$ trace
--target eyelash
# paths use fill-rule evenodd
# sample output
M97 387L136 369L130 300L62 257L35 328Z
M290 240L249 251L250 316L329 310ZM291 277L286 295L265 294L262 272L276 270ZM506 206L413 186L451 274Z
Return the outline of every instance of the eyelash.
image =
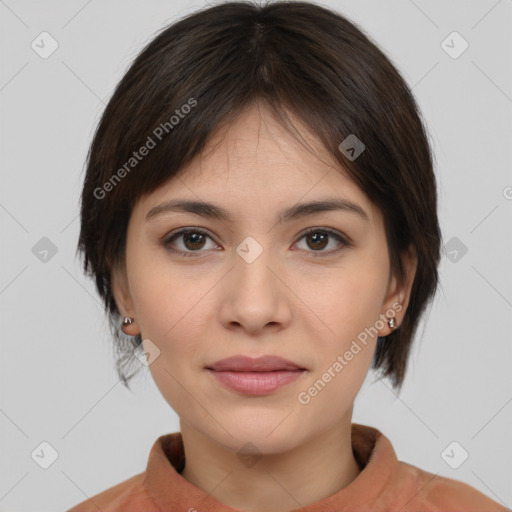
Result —
M320 233L329 235L341 243L342 247L331 251L305 251L313 253L309 257L317 258L318 257L325 257L337 253L345 248L350 247L351 243L346 238L335 231L328 228L309 228L300 236L299 240L313 233ZM170 246L174 240L186 234L201 234L213 240L209 233L199 228L185 228L171 234L163 240L162 245L168 250L174 253L180 253L185 257L199 257L193 253L206 252L202 250L192 251L186 251L171 249Z

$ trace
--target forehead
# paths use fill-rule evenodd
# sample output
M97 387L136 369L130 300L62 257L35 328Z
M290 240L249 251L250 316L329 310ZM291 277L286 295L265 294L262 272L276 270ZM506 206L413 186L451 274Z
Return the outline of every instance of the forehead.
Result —
M221 203L234 211L246 209L250 203L254 208L277 209L296 203L320 198L337 196L358 203L368 212L370 219L377 214L374 206L363 192L326 150L298 119L292 118L299 135L295 136L280 124L264 106L253 105L246 109L231 123L217 130L210 138L202 153L176 175L150 194L141 199L137 207L143 213L169 198L183 198ZM306 143L301 143L301 135Z

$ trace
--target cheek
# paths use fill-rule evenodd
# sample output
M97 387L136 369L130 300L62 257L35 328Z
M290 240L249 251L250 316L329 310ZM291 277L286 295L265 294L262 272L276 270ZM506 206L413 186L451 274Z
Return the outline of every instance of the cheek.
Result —
M161 280L154 283L154 286L150 286L150 282L145 283L138 296L136 308L139 316L139 323L142 335L160 346L160 350L170 351L175 354L194 352L194 347L189 341L199 339L203 336L201 324L208 323L205 299L198 301L203 294L187 294L175 287L166 287Z
M312 406L307 412L314 415L313 411L331 410L334 415L336 411L344 411L354 400L367 374L376 348L377 336L371 328L379 317L382 290L375 286L376 279L369 275L362 279L346 279L336 283L332 282L328 288L324 288L324 293L317 296L317 303L314 309L318 310L321 322L329 327L320 329L324 334L320 336L312 328L310 336L315 340L315 368L302 391L305 400L310 400Z
M311 329L310 336L316 340L316 347L322 349L317 352L317 363L312 382L319 378L323 382L330 382L322 393L325 400L342 395L349 397L357 391L364 380L374 354L377 341L377 334L376 323L380 315L387 284L387 272L386 263L370 258L360 258L352 266L348 264L338 271L332 273L329 279L317 281L316 292L308 303L319 319L316 325L320 330Z
M208 294L214 283L211 277L187 274L186 277L174 268L172 274L168 266L148 265L139 272L133 270L131 287L142 338L151 340L160 351L160 356L149 366L157 385L165 384L165 387L174 389L173 381L168 375L174 375L180 382L186 375L182 372L193 371L193 366L201 366L204 358L204 345L208 336L208 327L212 327L214 320L214 294Z
M333 271L329 277L324 280L314 279L315 287L308 286L310 290L315 288L316 292L304 296L305 290L303 290L303 296L309 297L307 303L325 325L329 326L332 334L336 335L338 340L345 339L351 336L356 336L358 332L374 324L380 314L386 290L387 277L386 268L382 269L378 266L364 265L361 261L359 265L347 266L338 272Z
M201 348L206 336L204 324L211 325L212 320L209 316L210 300L206 293L211 286L196 278L191 282L174 272L172 278L163 268L161 273L153 266L143 273L133 273L133 292L136 310L140 318L139 323L143 339L149 339L159 349L159 355L148 368L157 387L170 406L182 417L187 418L190 407L191 394L195 393L194 389L197 372L203 361L204 356Z
M193 281L184 277L177 267L170 263L160 249L150 250L128 245L127 252L127 260L130 290L142 336L165 344L166 340L173 338L181 323L190 321L194 314L195 305L198 301L198 297L204 295L203 288L208 285L197 275Z

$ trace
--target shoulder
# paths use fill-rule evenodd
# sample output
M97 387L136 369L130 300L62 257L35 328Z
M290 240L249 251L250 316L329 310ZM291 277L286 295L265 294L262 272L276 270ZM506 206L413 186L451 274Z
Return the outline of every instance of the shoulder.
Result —
M413 485L406 487L414 491L402 512L416 511L436 512L509 512L510 510L473 487L461 481L429 472L407 463L400 461L401 469Z
M91 497L67 510L66 512L98 512L99 509L103 512L116 512L127 511L126 506L130 504L130 511L134 512L138 511L151 512L149 506L153 505L151 498L147 494L144 485L144 481L145 471L132 477L92 497ZM135 507L140 507L140 509L134 508Z

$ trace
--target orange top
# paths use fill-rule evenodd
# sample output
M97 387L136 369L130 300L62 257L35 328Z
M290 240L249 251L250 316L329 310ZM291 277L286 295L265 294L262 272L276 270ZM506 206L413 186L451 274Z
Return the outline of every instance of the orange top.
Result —
M389 439L373 427L352 423L352 447L354 455L361 469L360 473L348 486L331 496L304 507L297 508L289 512L382 512L388 511L413 512L505 512L509 510L467 484L427 472L399 460ZM185 460L181 432L165 434L157 439L150 452L146 470L122 482L71 508L68 512L159 512L241 512L221 503L202 490L187 481L180 473L183 469Z

